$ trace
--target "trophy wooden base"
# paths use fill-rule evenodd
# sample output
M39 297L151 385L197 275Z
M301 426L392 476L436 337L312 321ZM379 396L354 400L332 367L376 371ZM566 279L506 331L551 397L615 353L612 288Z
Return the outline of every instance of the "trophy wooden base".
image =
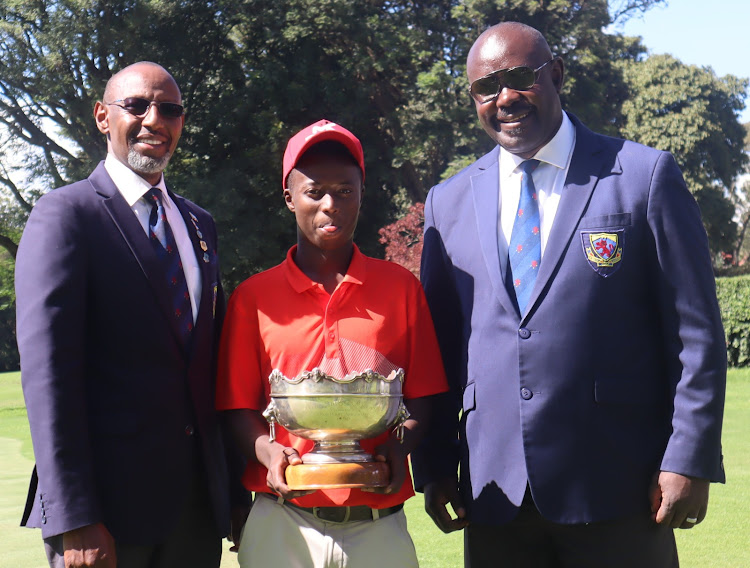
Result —
M364 462L362 463L329 463L301 464L288 466L286 470L286 481L290 488L294 490L344 488L379 487L387 486L390 479L390 472L387 464L380 462Z

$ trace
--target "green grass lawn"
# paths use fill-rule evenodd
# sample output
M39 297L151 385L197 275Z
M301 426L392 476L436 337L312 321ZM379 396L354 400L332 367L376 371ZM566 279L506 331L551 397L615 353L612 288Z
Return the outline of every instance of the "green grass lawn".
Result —
M731 370L729 374L723 441L728 485L713 484L708 517L698 528L688 531L676 531L682 568L741 568L750 566L750 370ZM19 528L19 522L25 500L28 478L33 466L33 454L18 373L0 374L0 521L0 568L46 568L39 531ZM424 512L422 499L419 495L407 502L406 509L410 532L415 542L421 568L453 568L462 566L462 537L457 532L446 536L438 530ZM226 552L221 568L235 568L237 564L235 554Z

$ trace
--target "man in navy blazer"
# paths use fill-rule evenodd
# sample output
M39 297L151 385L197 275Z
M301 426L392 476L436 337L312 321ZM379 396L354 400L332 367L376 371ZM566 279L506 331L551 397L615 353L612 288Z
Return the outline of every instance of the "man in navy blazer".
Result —
M465 563L472 567L678 567L673 528L692 528L706 516L709 482L724 482L720 440L726 373L726 353L707 241L698 210L671 155L628 141L597 135L562 110L559 97L565 68L536 29L510 21L490 28L479 37L468 55L467 72L480 123L498 147L431 191L425 205L425 237L421 274L453 392L440 419L433 419L429 438L412 457L416 484L424 488L427 511L445 532L465 528ZM522 310L516 297L522 287L509 258L521 245L509 249L522 186L522 162L532 158L541 162L532 175L540 223L532 228L541 243L541 262L531 262L535 277Z
M38 201L28 221L19 248L16 272L17 328L23 386L36 461L23 525L40 528L51 567L100 566L126 568L219 567L222 537L229 533L230 487L222 433L214 407L215 360L225 303L219 277L216 228L208 212L169 191L162 174L177 144L185 120L180 91L171 74L155 63L139 62L113 75L94 111L97 127L107 136L108 156L87 179L52 191ZM155 186L178 251L189 298L188 340L182 334L165 269L149 236L152 203L145 198Z

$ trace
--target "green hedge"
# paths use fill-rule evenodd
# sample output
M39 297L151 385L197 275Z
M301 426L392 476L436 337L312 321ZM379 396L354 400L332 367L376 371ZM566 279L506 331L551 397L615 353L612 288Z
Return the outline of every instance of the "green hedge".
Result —
M717 278L717 294L721 310L722 319L726 335L728 364L733 367L750 367L750 275L741 276Z

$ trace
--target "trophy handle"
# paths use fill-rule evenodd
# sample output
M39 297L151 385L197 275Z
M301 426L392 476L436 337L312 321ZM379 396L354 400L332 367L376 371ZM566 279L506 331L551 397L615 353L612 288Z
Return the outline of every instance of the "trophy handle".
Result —
M396 425L393 431L395 432L398 440L403 443L404 433L404 424L406 420L410 417L410 413L401 399L399 405L396 418Z
M269 441L274 442L276 438L275 435L275 425L277 421L278 415L278 410L273 400L272 400L264 412L263 410L262 416L268 421L269 425Z

